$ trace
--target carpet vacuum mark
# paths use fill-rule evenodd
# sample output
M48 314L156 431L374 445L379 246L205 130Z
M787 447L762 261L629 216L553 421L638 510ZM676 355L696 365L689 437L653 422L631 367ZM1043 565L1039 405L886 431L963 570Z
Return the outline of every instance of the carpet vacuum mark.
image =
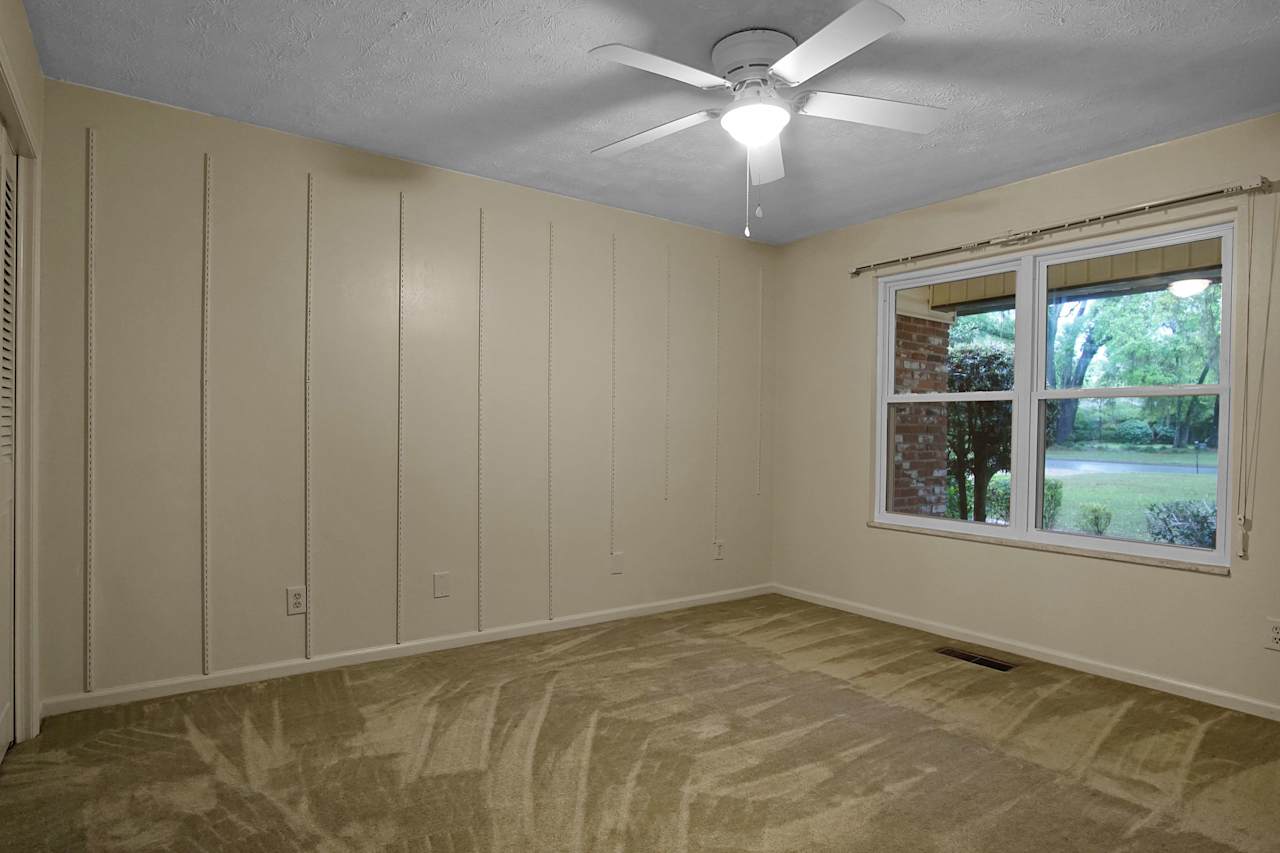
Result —
M1005 674L936 654L937 636L773 595L51 718L39 739L17 746L0 768L0 849L20 851L673 851L913 851L1126 851L1280 851L1280 723L1033 661Z

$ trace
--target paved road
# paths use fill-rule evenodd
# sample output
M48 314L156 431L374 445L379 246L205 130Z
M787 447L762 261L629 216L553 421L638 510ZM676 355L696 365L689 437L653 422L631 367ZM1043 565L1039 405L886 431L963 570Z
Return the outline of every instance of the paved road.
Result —
M1055 459L1051 458L1046 461L1046 476L1068 476L1078 474L1160 473L1187 474L1197 474L1196 466L1174 465L1075 459ZM1198 470L1198 474L1216 476L1217 471L1216 464L1201 463Z

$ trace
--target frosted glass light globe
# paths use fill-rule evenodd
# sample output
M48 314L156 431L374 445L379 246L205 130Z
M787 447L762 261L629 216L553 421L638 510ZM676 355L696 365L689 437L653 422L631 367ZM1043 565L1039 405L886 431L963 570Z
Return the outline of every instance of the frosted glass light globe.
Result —
M776 138L791 119L790 111L777 104L755 101L732 107L721 118L722 127L736 140L748 148L754 148L769 142Z

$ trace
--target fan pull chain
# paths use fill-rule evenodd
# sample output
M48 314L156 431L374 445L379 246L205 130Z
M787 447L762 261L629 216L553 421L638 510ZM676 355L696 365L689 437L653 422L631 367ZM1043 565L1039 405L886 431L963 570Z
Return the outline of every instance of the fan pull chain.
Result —
M751 179L751 150L748 146L747 150L747 172L746 195L746 214L744 218L744 236L750 238L751 234L750 229L750 212L751 208L750 201Z

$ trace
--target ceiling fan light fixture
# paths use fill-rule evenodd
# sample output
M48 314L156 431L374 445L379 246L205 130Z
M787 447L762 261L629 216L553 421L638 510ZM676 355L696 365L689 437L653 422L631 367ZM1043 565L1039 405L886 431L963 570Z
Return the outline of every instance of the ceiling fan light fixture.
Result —
M602 45L589 51L598 57L690 85L705 92L732 92L733 102L722 108L711 107L639 132L593 150L593 155L614 157L718 118L726 132L747 149L747 202L743 235L750 237L752 189L785 178L781 133L795 115L868 125L915 133L928 133L938 125L945 111L934 107L832 92L810 91L781 98L777 88L792 89L903 25L904 17L878 0L845 0L854 4L800 44L785 32L766 28L737 29L715 43L711 51L713 73L618 43ZM757 203L755 214L758 219L764 213Z
M757 100L752 100L732 107L723 114L720 120L723 128L736 140L748 148L755 148L771 141L778 136L791 119L791 112L780 104Z
M1210 279L1202 278L1187 278L1174 281L1168 286L1168 290L1177 298L1189 298L1198 295L1206 290L1212 283Z

